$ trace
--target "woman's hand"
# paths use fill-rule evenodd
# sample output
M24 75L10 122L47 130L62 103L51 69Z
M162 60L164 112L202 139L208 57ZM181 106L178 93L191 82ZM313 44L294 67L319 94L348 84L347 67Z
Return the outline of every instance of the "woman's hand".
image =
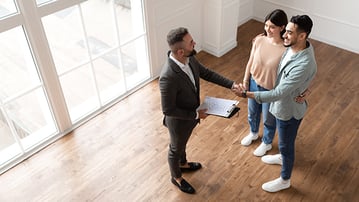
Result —
M298 96L294 98L296 102L301 104L305 102L306 101L306 97L310 95L309 94L312 92L308 89L305 90L305 91Z

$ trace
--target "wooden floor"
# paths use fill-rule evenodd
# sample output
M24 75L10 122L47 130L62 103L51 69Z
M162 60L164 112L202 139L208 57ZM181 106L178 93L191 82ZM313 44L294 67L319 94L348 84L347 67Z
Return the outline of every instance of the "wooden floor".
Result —
M206 95L239 100L241 109L238 116L227 119L211 116L204 120L195 130L189 142L187 151L189 160L200 161L204 167L195 173L183 175L196 189L198 194L192 195L184 194L171 184L169 170L167 163L167 152L169 137L167 130L162 125L162 115L160 105L160 96L157 79L135 93L22 163L0 176L0 201L157 201L359 201L359 85L359 55L317 41L311 40L315 48L318 67L318 72L312 87L312 93L308 99L310 106L300 128L296 143L296 159L291 181L292 188L276 193L266 193L260 188L263 183L278 177L280 173L280 166L263 164L260 159L251 153L260 143L259 139L249 147L240 146L240 141L247 133L249 129L246 119L247 115L247 101L235 97L229 90L201 81L202 88L201 97ZM238 46L219 59L203 52L198 53L198 58L210 68L234 80L241 81L248 58L252 38L263 29L263 24L255 21L250 21L238 28ZM273 149L268 154L276 154L278 150L276 136Z

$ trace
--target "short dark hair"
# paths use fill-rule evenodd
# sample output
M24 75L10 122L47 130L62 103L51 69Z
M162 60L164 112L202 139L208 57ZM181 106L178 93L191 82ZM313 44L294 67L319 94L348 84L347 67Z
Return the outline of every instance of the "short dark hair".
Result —
M291 22L297 25L297 31L300 32L305 32L306 34L306 38L308 38L308 37L311 32L312 26L313 28L313 23L310 17L306 15L296 15L291 18L290 21Z
M167 41L170 48L172 52L174 52L178 50L181 46L176 45L180 42L183 42L183 39L185 35L189 33L187 28L182 27L178 27L180 28L172 29L167 35Z
M280 27L283 26L285 27L288 23L287 15L286 14L283 10L279 9L275 9L265 17L265 19L264 23L269 20L275 25ZM282 38L286 30L284 29L283 29L280 34L281 38ZM264 35L266 35L266 33L264 30Z

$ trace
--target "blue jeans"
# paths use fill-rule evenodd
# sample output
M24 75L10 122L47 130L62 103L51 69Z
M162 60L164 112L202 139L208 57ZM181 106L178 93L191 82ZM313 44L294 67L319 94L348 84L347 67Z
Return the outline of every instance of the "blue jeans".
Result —
M269 109L270 103L264 103L260 104L255 101L255 99L248 99L248 120L250 127L250 129L252 133L258 133L261 116L261 112L262 113L264 126L262 142L266 144L271 144L275 134L276 126L276 122L275 118L269 111ZM249 91L253 92L256 91L268 91L268 90L258 85L257 84L253 78L251 76L249 87Z
M277 119L276 120L278 128L278 140L279 150L282 156L281 178L285 180L290 179L294 163L295 155L295 141L297 134L298 129L302 120L302 119L298 120L294 118L291 119L287 121L284 121Z

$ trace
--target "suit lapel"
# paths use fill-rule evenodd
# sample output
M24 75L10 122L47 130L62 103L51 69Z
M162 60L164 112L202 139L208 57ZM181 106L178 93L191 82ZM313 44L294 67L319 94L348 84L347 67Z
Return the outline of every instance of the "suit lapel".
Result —
M199 88L199 75L197 71L194 71L194 70L191 64L189 62L189 66L193 74L194 79L196 88L197 88L198 91Z
M191 80L187 74L182 70L181 69L176 63L169 58L168 59L169 65L172 69L175 72L183 79L186 81L185 83L190 86L191 89L195 92L196 92L195 86L193 84ZM193 73L195 80L196 86L198 88L197 84L197 80L195 74ZM193 70L191 71L193 72Z

